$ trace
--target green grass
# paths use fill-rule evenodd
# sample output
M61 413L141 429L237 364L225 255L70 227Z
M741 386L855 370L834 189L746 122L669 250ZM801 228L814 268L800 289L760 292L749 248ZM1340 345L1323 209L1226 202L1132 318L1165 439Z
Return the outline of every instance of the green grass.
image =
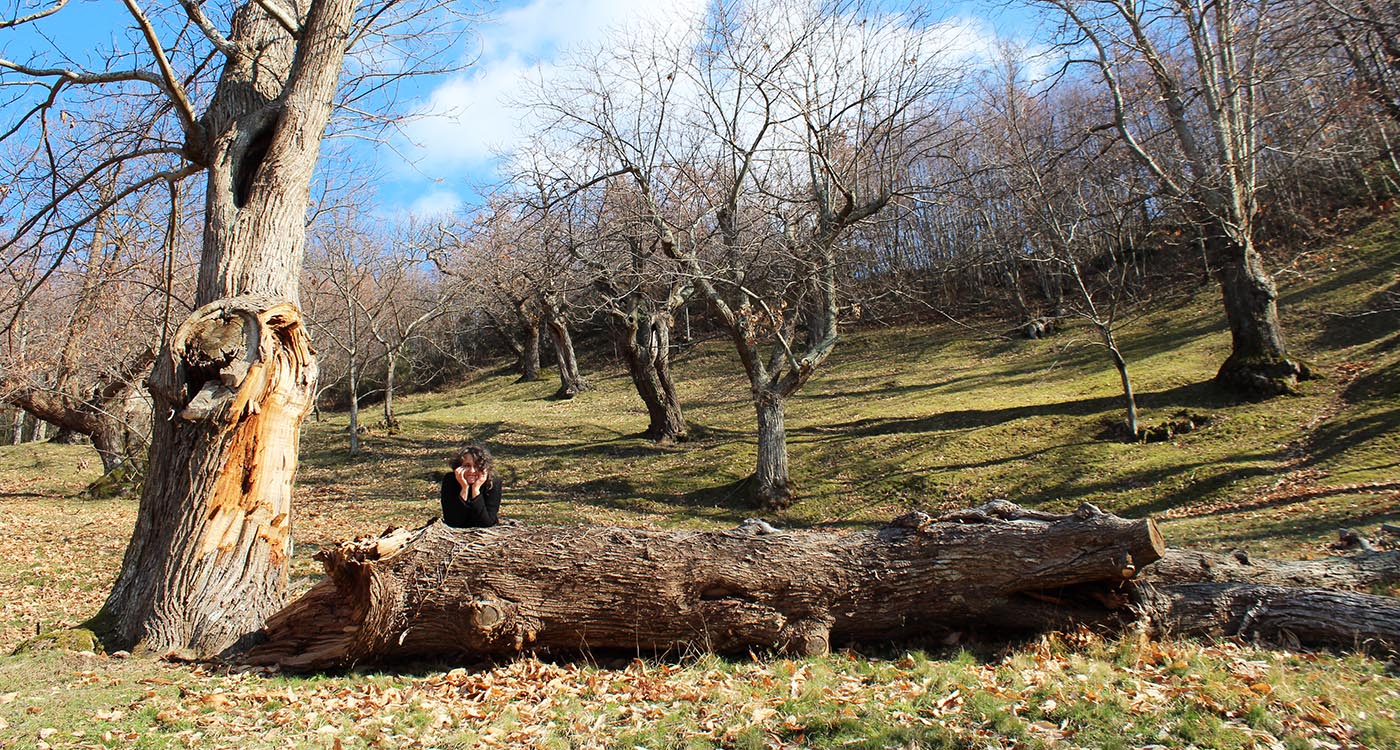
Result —
M1109 426L1123 419L1117 375L1083 326L1042 341L977 340L951 325L848 331L827 365L787 406L791 470L800 495L793 508L770 519L786 526L869 526L911 509L936 511L1003 498L1049 510L1069 510L1086 500L1123 516L1162 515L1172 543L1222 547L1246 545L1265 553L1313 552L1338 525L1365 527L1400 520L1400 356L1397 312L1378 312L1398 285L1400 230L1394 220L1376 224L1346 243L1302 256L1279 274L1284 323L1294 349L1313 363L1323 378L1303 384L1298 395L1257 402L1238 402L1209 382L1230 346L1214 285L1162 299L1121 331L1145 423L1162 422L1181 409L1209 416L1210 427L1163 443L1140 445L1111 440ZM588 373L595 388L569 403L549 400L556 382L517 383L501 370L480 372L452 391L399 398L402 433L365 435L365 456L354 462L346 459L343 416L308 424L300 493L305 497L366 509L358 533L378 532L384 521L415 524L434 512L434 476L454 447L469 439L485 440L496 451L508 483L504 513L531 523L726 526L758 513L745 504L742 484L754 464L754 416L732 352L718 339L687 349L675 363L679 389L695 438L680 446L658 446L639 438L646 415L621 369L603 364Z
M743 502L743 484L754 460L753 413L732 355L722 341L700 342L677 359L676 377L695 439L662 447L638 438L646 417L622 369L597 361L587 374L595 388L570 402L551 401L555 382L519 383L501 370L481 371L451 390L400 398L402 432L369 431L358 459L347 458L344 414L307 423L296 499L294 577L299 588L319 574L315 549L392 525L418 525L437 513L436 479L455 447L474 438L495 449L508 487L503 512L528 523L727 527L756 514L788 527L867 528L912 508L935 512L1000 498L1060 512L1087 501L1119 514L1160 518L1169 542L1294 557L1325 554L1336 529L1400 522L1400 322L1392 296L1400 287L1400 220L1391 218L1335 245L1298 256L1278 276L1289 343L1324 375L1288 397L1240 403L1209 384L1229 345L1214 286L1180 292L1141 314L1122 334L1146 423L1164 421L1180 409L1210 416L1210 426L1165 443L1138 445L1107 438L1121 411L1116 374L1082 327L1042 342L975 339L956 327L928 325L846 332L833 358L789 405L787 427L798 502L782 514L764 514ZM677 662L543 662L531 657L452 670L451 665L412 665L399 673L291 676L61 652L39 652L0 658L0 748L259 748L535 747L548 748L946 748L1333 747L1400 748L1400 684L1393 665L1370 657L1257 650L1248 646L1068 633L1014 645L905 651L897 644L803 660L692 655ZM74 624L96 611L116 571L135 516L133 500L89 500L80 493L99 471L92 449L72 446L0 446L0 531L16 551L0 561L0 647L7 651L40 628Z

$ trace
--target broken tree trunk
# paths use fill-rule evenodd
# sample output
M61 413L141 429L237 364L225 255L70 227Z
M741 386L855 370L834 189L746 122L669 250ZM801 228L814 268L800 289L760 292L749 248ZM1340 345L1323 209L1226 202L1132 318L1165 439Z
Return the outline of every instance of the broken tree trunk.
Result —
M506 526L483 529L453 529L436 522L413 532L401 530L320 553L329 576L266 623L267 641L245 655L250 662L318 670L413 656L475 656L516 652L525 647L609 649L655 652L679 649L734 650L772 647L803 654L824 653L832 642L876 641L940 633L973 625L1008 630L1041 628L1044 622L989 621L1022 600L1041 605L1062 588L1074 587L1077 601L1101 601L1100 612L1127 602L1113 593L1142 566L1159 558L1165 547L1152 520L1125 520L1085 505L1070 516L1049 516L1000 502L938 519L911 513L884 530L856 533L780 532L760 523L720 532Z
M300 424L310 408L318 366L297 306L277 298L252 295L221 300L198 309L180 326L158 360L149 382L157 414L151 458L134 531L119 575L101 612L89 622L110 650L135 648L200 655L219 654L254 632L284 603L291 552L291 491L297 463Z

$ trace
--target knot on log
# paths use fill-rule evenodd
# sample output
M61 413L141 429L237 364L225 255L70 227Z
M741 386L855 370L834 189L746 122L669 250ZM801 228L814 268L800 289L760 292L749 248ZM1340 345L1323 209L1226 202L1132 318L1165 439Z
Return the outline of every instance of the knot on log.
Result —
M480 600L471 605L471 624L479 631L484 634L488 633L506 619L506 614L499 604L491 600Z
M1091 503L1085 502L1080 504L1074 513L1074 517L1081 520L1086 520L1100 516L1107 515L1100 509Z
M891 521L888 528L903 528L917 530L921 529L933 522L932 517L925 513L916 510L900 515Z
M795 656L803 657L823 655L830 652L830 637L831 621L812 618L807 618L794 621L785 626L779 635L778 644L783 651Z

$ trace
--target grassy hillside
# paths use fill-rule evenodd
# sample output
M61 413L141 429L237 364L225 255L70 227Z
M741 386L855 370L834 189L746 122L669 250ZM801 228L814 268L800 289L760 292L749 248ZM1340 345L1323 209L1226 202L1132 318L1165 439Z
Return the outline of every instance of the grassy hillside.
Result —
M1246 645L1103 638L1070 632L1010 646L891 647L803 660L695 656L669 662L523 659L462 669L421 665L403 673L298 677L66 652L0 657L0 748L213 748L718 747L1239 748L1400 747L1400 684L1393 664L1371 658L1258 650ZM911 507L933 512L1004 497L1025 505L1063 511L1086 500L1123 515L1161 517L1169 542L1289 556L1323 556L1338 526L1367 530L1400 519L1400 217L1392 217L1329 247L1291 258L1277 276L1289 342L1323 374L1295 396L1240 404L1208 384L1230 343L1213 285L1157 300L1122 332L1146 423L1160 422L1183 410L1209 418L1209 426L1166 442L1140 445L1110 439L1121 409L1116 375L1082 326L1046 341L1007 341L944 325L849 332L831 361L790 405L787 428L800 501L772 519L777 525L855 527L881 523ZM503 512L527 522L724 527L760 513L744 504L741 484L753 463L752 410L729 348L714 340L695 345L677 361L677 378L695 439L673 447L638 440L646 417L622 370L593 368L593 390L570 402L549 401L556 382L516 383L504 372L481 371L450 391L401 399L402 432L369 431L363 457L347 459L344 414L307 423L297 497L295 574L303 587L319 570L310 557L317 547L394 525L419 524L436 513L436 478L454 447L471 438L495 448L508 486ZM0 564L0 650L7 652L39 627L72 624L95 611L115 575L134 517L134 500L87 500L78 495L100 466L88 447L0 445L0 530L12 551Z
M909 508L933 511L1004 497L1025 505L1063 511L1087 500L1122 515L1164 517L1172 543L1217 546L1242 545L1283 554L1314 548L1339 526L1367 526L1400 519L1400 353L1399 349L1400 224L1389 220L1327 250L1301 255L1279 274L1283 320L1292 344L1324 377L1304 384L1300 395L1244 404L1216 391L1209 381L1230 347L1214 284L1159 301L1124 327L1125 350L1146 423L1163 422L1182 410L1209 417L1208 427L1163 443L1132 444L1113 439L1111 426L1123 418L1117 374L1084 325L1039 342L977 337L956 326L920 326L848 332L829 363L790 403L787 424L798 503L773 520L791 526L878 524ZM474 438L495 448L508 481L504 513L531 522L724 526L759 513L744 503L741 482L753 468L754 417L742 376L725 341L708 341L686 351L676 363L677 379L695 438L679 446L657 446L635 436L646 426L645 411L619 368L589 373L596 389L570 402L549 401L556 382L518 383L505 371L481 372L453 391L400 399L401 435L370 431L360 460L346 458L343 418L308 424L301 490L316 518L353 511L362 534L379 530L385 520L414 524L434 513L434 477L455 445Z

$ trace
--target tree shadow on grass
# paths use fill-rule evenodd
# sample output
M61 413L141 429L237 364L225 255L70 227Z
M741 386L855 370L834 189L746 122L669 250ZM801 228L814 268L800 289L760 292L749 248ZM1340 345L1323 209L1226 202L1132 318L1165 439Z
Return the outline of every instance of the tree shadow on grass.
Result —
M1314 346L1335 350L1349 348L1379 341L1388 337L1400 326L1400 310L1395 309L1396 297L1400 292L1400 281L1386 289L1377 290L1356 312L1344 314L1328 314L1315 341L1326 343Z
M1335 542L1337 529L1359 527L1400 522L1400 509L1359 510L1354 508L1347 508L1323 511L1311 510L1306 513L1299 513L1283 520L1271 518L1252 518L1220 536L1220 541L1224 543L1242 543L1252 541L1277 541L1282 538L1289 538L1321 542L1329 538Z
M1400 481L1370 484L1359 487L1339 487L1323 486L1310 489L1265 496L1226 507L1214 507L1199 512L1182 514L1181 518L1196 518L1231 515L1238 513L1278 510L1288 507L1330 497L1375 493L1400 492ZM1400 513L1399 509L1390 514Z
M1347 385L1342 393L1342 400L1354 408L1363 409L1376 404L1380 408L1349 419L1345 413L1321 425L1312 438L1311 451L1318 460L1326 460L1355 445L1400 430L1400 375L1395 364L1389 366L1375 367L1364 372ZM1393 339L1400 342L1400 335L1394 335Z
M554 493L576 504L614 511L636 512L657 507L707 512L693 517L721 523L737 524L759 512L746 498L750 477L676 494L648 491L643 483L619 476L587 480L558 488Z
M992 409L973 409L942 412L923 416L870 418L789 429L789 434L808 438L808 442L911 433L932 433L991 427L1026 419L1057 416L1090 416L1119 410L1123 404L1120 395ZM1242 402L1208 381L1138 395L1139 407L1165 410L1179 408L1213 409L1237 405Z

